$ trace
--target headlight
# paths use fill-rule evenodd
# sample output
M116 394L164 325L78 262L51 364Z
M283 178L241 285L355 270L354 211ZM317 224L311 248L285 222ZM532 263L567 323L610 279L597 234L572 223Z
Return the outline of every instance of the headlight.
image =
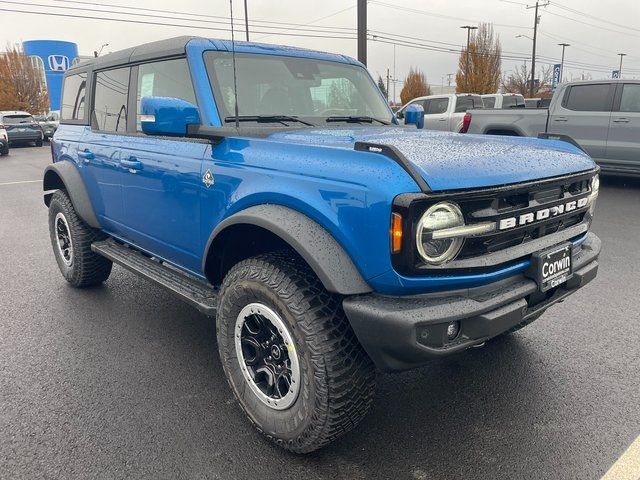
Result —
M459 236L452 237L438 238L437 232L441 230L459 228L464 226L464 218L458 206L449 202L441 202L430 207L421 218L417 226L416 237L416 243L418 251L422 258L428 263L435 265L439 265L452 260L459 252L464 239Z
M590 206L589 208L589 212L592 217L595 211L596 202L599 192L599 176L595 175L591 181L591 193L589 197Z

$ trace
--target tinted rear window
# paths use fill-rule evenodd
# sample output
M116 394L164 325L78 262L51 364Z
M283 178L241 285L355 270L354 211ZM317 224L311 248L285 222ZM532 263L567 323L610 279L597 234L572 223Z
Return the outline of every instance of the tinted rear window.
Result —
M620 111L623 112L640 112L640 84L624 84L621 100Z
M15 124L34 123L35 119L30 115L4 115L3 118L3 123L12 125Z
M508 109L506 108L519 107L524 106L524 98L520 96L506 96L504 97L503 98L503 108Z
M485 108L494 108L495 106L496 101L495 97L485 97L487 98L483 98L483 103Z
M609 94L610 88L610 84L594 84L592 85L577 85L570 88L565 98L564 107L571 110L578 111L611 111L611 100Z
M86 73L71 75L65 78L64 82L62 99L61 114L61 120L83 120L85 116L85 104L86 82Z

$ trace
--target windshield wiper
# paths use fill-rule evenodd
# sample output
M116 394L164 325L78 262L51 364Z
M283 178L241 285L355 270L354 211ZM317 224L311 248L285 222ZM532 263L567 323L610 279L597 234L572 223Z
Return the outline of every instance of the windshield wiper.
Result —
M301 123L308 126L315 126L315 125L306 121L302 120L296 116L280 115L242 115L237 117L237 121L241 122L245 122L252 121L260 123L282 123L286 125L285 121L286 122L296 122ZM236 116L230 116L225 118L225 122L236 122Z
M330 116L325 119L326 122L336 122L359 123L369 123L378 122L384 125L390 125L390 122L385 121L380 119L368 116Z

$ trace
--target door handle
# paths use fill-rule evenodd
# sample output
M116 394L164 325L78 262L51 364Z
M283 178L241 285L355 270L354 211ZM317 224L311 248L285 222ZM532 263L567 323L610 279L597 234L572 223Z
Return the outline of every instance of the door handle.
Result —
M443 118L438 120L441 122L445 122L448 120L445 118Z
M569 120L565 117L557 117L553 119L555 120L553 121L558 122L566 122Z
M612 122L617 123L628 123L631 121L627 118L616 118L612 120L614 121Z
M95 158L95 155L88 149L84 149L86 150L82 150L78 151L78 156L83 159L83 163L85 164L89 164L91 160Z
M143 164L134 157L132 156L133 157L129 157L129 159L125 160L121 160L120 164L121 164L123 168L128 169L131 173L135 173L135 171L144 169L143 168Z

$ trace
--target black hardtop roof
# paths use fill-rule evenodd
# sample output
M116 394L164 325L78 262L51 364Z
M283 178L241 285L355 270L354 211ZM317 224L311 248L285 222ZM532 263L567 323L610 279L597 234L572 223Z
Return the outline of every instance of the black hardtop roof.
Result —
M89 68L96 70L110 67L143 61L156 58L184 55L187 43L191 40L200 37L190 36L181 36L157 41L151 42L111 53L92 59L81 62L68 70L69 74L78 73Z

